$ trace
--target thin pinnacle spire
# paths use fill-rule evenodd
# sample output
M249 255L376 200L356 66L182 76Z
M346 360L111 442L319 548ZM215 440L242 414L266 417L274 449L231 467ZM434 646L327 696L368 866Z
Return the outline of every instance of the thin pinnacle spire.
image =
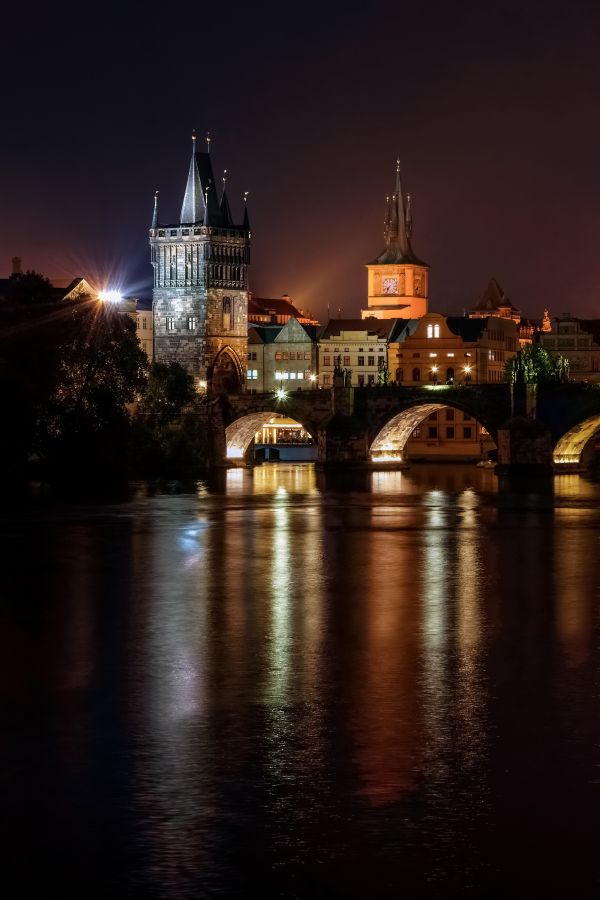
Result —
M154 196L154 205L152 223L151 227L155 229L158 225L158 200L159 192L160 191L156 190Z

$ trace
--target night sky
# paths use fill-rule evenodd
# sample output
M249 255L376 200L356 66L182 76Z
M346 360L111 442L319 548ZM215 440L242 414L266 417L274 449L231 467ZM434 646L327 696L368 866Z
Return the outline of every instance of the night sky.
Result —
M354 316L366 302L366 264L382 249L385 194L392 189L396 155L401 157L404 183L413 195L414 250L431 265L430 309L459 314L474 303L493 274L523 314L540 317L543 309L600 317L600 179L600 4L594 3L505 2L322 3L167 4L129 9L126 5L86 7L85 17L48 5L37 11L23 4L3 18L2 74L4 110L0 157L0 276L9 274L11 256L57 280L80 274L100 281L114 277L128 293L151 295L148 237L154 190L160 189L159 220L177 222L189 163L191 129L211 132L214 173L228 167L228 191L234 212L241 219L243 190L248 190L253 234L252 290L261 297L289 293L298 305L325 316L327 308Z

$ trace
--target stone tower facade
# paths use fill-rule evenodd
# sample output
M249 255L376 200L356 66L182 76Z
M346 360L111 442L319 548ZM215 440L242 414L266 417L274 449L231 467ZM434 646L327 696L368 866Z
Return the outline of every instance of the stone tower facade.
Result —
M220 192L214 180L210 152L197 152L194 136L192 154L179 224L159 223L157 195L149 235L154 273L153 310L155 359L159 362L179 362L193 375L199 388L214 393L235 393L244 389L246 377L247 344L248 268L250 261L250 227L247 207L242 225L234 224L226 192L225 177Z
M395 318L419 318L428 312L428 288L429 266L417 258L412 248L412 218L410 196L404 197L400 175L400 165L398 160L396 168L395 194L388 198L384 228L385 250L367 266L368 276L368 307L361 310L362 318L373 317L386 319Z

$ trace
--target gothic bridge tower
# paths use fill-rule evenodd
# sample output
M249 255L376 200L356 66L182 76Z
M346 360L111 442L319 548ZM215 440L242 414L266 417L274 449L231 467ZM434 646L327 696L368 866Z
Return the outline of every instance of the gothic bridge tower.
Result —
M250 261L250 226L246 204L242 225L234 224L226 191L225 175L219 192L213 175L209 137L206 152L197 152L194 134L191 159L179 224L162 224L158 218L158 198L156 194L152 223L149 234L154 275L153 304L155 359L161 362L178 362L192 374L201 389L206 385L209 391L234 393L242 390L245 384L247 341L248 267Z
M401 181L399 159L396 166L395 192L392 197L388 196L384 230L385 248L368 266L368 307L361 310L362 319L372 316L380 318L419 318L428 312L428 284L429 266L418 258L411 247L413 226L410 195L405 197Z

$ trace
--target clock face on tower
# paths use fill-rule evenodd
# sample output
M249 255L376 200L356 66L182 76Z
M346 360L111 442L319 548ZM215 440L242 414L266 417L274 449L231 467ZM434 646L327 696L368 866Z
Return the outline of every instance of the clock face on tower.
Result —
M385 277L382 281L382 286L383 294L398 294L398 277Z

